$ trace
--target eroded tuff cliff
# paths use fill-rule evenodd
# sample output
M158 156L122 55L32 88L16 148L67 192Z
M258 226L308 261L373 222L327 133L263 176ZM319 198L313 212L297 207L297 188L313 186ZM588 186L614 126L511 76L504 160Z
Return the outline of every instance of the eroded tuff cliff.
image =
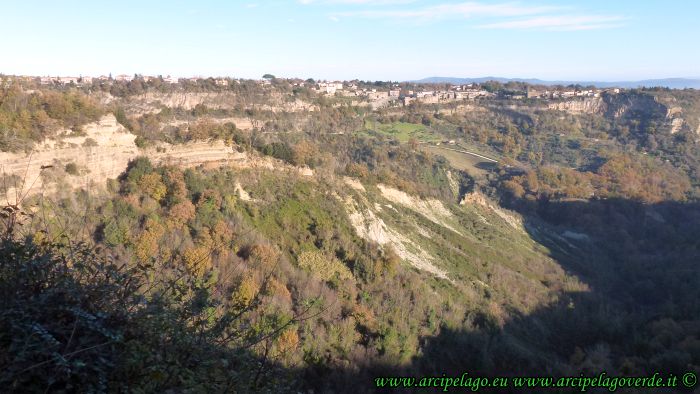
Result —
M249 167L261 166L273 169L275 165L271 160L249 156L236 150L222 141L202 142L193 142L177 145L161 143L154 147L140 150L135 143L136 136L130 133L119 124L113 115L109 114L99 121L85 126L83 135L60 137L49 139L37 145L31 153L20 153L0 152L0 172L3 176L2 189L11 200L19 196L54 190L60 185L76 188L104 185L106 180L116 178L126 169L129 162L138 156L147 156L156 164L172 164L184 167L189 167L204 164Z
M602 98L588 98L558 102L551 103L548 105L548 109L553 110L559 110L574 114L586 113L593 114L604 114L606 111L606 105Z
M627 93L619 94L607 94L602 96L605 106L606 111L605 115L611 118L620 118L628 116L646 116L652 118L666 119L669 112L667 106L661 103L653 96L647 94Z
M645 94L621 93L623 94L604 94L599 97L593 97L577 98L565 101L553 102L548 105L548 109L564 111L575 114L583 113L604 115L611 118L621 118L627 115L638 113L645 113L652 116L673 117L683 112L679 107L672 110L665 105L661 103L653 96Z
M298 99L290 101L278 93L271 93L263 100L257 96L242 96L233 92L172 92L166 93L150 91L141 95L131 96L126 100L122 100L121 104L132 113L149 113L159 111L162 107L192 109L199 105L214 109L226 109L247 108L254 107L260 110L294 112L307 110L312 111L317 110L316 106ZM101 97L102 103L110 103L120 100L110 96ZM257 104L258 100L262 103Z
M569 100L549 103L546 109L563 111L572 114L589 114L605 116L610 119L625 119L632 118L653 120L663 125L671 134L681 131L687 126L693 129L693 125L688 122L686 111L682 107L658 98L649 94L629 92L618 94L604 94L600 97L577 98ZM700 135L700 124L695 131Z

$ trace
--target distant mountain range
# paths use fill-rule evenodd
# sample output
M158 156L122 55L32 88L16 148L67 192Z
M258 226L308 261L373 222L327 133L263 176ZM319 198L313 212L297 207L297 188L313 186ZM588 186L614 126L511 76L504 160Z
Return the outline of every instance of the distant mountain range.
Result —
M503 83L512 82L522 82L535 85L567 85L578 84L584 86L594 86L600 88L618 87L623 88L654 87L666 87L674 89L692 88L696 89L700 89L700 79L682 78L675 78L653 79L634 81L616 81L612 82L598 81L551 81L529 78L514 78L492 77L470 78L442 77L431 77L410 82L421 83L446 83L457 84L480 83L491 81L495 81Z

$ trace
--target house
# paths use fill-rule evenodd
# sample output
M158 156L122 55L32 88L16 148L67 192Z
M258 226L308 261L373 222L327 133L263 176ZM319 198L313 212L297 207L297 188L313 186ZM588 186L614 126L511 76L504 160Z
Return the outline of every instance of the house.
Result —
M67 85L72 83L75 84L79 84L80 82L80 77L58 77L58 82L63 85Z
M163 81L167 83L174 84L178 83L178 78L167 75L167 76L163 78Z
M467 90L472 88L473 84L469 83L471 84L461 85L455 85L451 86L451 89L456 91L460 91Z
M403 105L406 106L410 105L411 102L415 101L415 97L405 96L401 98Z
M218 86L227 86L229 85L229 81L227 79L219 78L220 79L215 79L215 84Z
M431 95L424 95L417 97L417 100L421 102L430 104L431 103L438 103L439 99L439 96L435 94Z
M390 90L388 94L390 98L391 97L399 97L400 95L400 89L395 89L397 90Z
M126 81L126 82L134 80L133 79L133 75L121 74L113 78L117 81Z
M442 100L451 100L456 99L456 92L446 91L444 91L439 93L439 99Z
M331 95L333 95L338 91L342 91L343 89L343 83L341 82L319 82L318 85L318 91L324 93Z

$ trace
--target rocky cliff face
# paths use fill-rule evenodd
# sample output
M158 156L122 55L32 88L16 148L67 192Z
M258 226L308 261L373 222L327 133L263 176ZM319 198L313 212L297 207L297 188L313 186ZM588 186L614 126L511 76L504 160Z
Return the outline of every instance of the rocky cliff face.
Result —
M138 155L138 149L134 143L136 136L129 133L119 124L113 116L109 114L96 123L85 126L85 135L52 139L39 143L30 154L4 152L0 153L0 165L4 175L22 179L19 184L11 183L7 196L15 196L15 189L19 189L20 194L32 194L50 187L56 182L56 177L63 173L65 166L70 163L75 164L77 171L74 175L68 177L71 183L87 185L99 179L115 178L126 168L127 162Z
M573 114L592 114L604 116L610 119L625 119L634 117L640 119L652 119L665 126L668 131L672 134L682 130L687 123L683 116L683 108L661 102L655 97L649 94L628 92L619 94L605 94L597 98L579 98L566 101L549 103L547 109L563 111Z
M669 112L669 108L665 105L661 103L653 96L647 94L631 93L624 93L613 95L602 95L606 106L606 116L617 119L628 116L639 115L641 114L648 117L663 119L667 119Z
M548 104L548 109L563 111L574 114L586 113L593 114L602 114L606 112L607 107L602 98L583 98L585 99L574 100L552 103Z
M85 135L51 139L39 144L30 154L0 152L0 171L8 178L20 179L20 182L12 182L8 185L7 196L15 197L18 191L21 195L53 190L60 183L73 187L88 187L92 185L103 185L106 180L116 178L126 169L129 162L138 156L147 156L156 164L173 164L186 167L209 163L250 165L250 160L245 153L239 153L221 141L207 142L196 142L179 145L161 144L157 147L141 150L135 144L135 136L118 124L114 116L110 114L98 121L85 127ZM66 166L70 164L73 168L69 170Z
M297 173L302 176L313 176L314 172L309 167L294 167L269 157L260 157L237 151L235 147L226 145L223 141L199 141L175 145L160 143L156 146L143 149L138 148L135 143L136 137L118 123L113 115L109 114L99 121L86 126L82 136L66 136L47 140L37 145L31 153L0 152L0 178L9 182L0 183L0 197L4 195L10 198L10 203L15 203L14 198L45 192L51 193L58 189L65 187L70 189L83 188L102 187L108 179L115 179L126 170L129 162L139 156L146 156L156 165L175 165L181 167L193 167L202 165L206 168L217 168L224 166L239 168L263 168Z
M241 97L232 92L175 92L169 93L151 92L140 95L130 97L122 103L132 113L142 114L159 111L162 106L190 110L201 104L209 108L230 110L237 107L248 108L253 98ZM266 100L267 104L256 106L259 110L281 111L294 112L308 110L312 111L317 109L315 106L300 100L288 101L278 94L269 96ZM112 96L101 98L105 104L115 100Z
M580 98L566 101L550 103L547 109L565 111L574 114L578 114L583 113L604 115L607 117L617 119L630 115L638 113L643 113L653 116L671 119L681 113L680 108L670 108L663 104L657 101L655 97L646 94L628 93L621 94L604 94L600 97L594 97Z

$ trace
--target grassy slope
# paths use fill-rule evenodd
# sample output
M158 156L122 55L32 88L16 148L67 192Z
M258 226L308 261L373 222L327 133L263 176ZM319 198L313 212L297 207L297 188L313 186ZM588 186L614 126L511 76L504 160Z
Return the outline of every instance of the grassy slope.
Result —
M401 122L395 122L387 124L369 122L365 122L365 128L396 139L401 142L406 142L413 138L421 142L430 141L439 141L441 137L429 130L424 126L425 125Z
M435 223L413 210L386 200L372 187L368 187L367 204L386 225L404 235L434 258L434 263L448 272L454 283L448 284L421 272L422 276L442 290L444 298L448 294L479 294L476 298L483 302L485 292L496 301L524 311L550 299L549 289L543 283L563 282L565 275L552 259L547 256L548 251L530 239L524 231L512 227L490 209L480 206L461 206L445 203L452 215L445 223L459 230L461 234ZM243 185L262 201L245 203L241 211L257 229L270 239L277 241L293 260L303 250L315 249L315 228L327 228L353 239L357 238L340 201L321 191L331 186L343 197L350 191L341 185L319 185L316 180L293 177L268 172L256 182ZM381 206L391 205L394 209L385 208L379 211L373 208L377 203ZM414 270L406 262L405 269Z

